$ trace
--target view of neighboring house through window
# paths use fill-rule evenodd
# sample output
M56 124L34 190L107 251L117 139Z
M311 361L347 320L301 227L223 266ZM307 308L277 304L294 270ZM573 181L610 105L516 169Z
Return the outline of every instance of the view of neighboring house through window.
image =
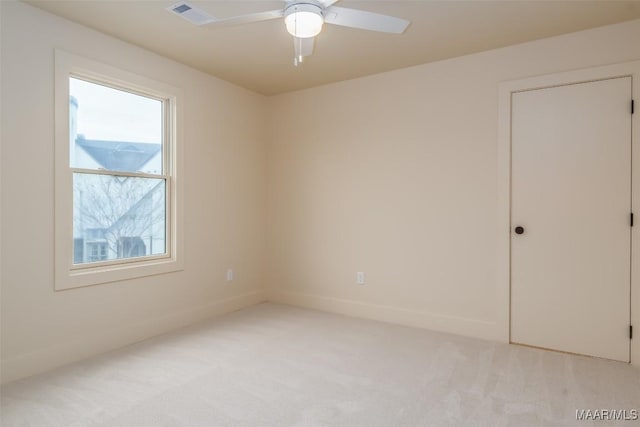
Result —
M167 253L167 174L164 155L165 106L162 100L74 77L69 77L70 165L73 177L73 263L77 265L141 257L161 256Z

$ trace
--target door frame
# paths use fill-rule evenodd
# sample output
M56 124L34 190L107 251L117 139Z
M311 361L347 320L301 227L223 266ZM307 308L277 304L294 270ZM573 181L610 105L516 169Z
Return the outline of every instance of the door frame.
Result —
M640 200L640 149L634 149L640 141L640 60L624 63L545 75L500 83L498 89L498 135L497 166L498 188L498 226L497 267L498 305L501 309L497 319L498 332L504 342L510 342L511 292L511 108L512 94L516 92L627 76L632 77L632 97L635 101L635 111L632 117L631 143L632 147L632 178L632 210L636 209L634 201ZM631 365L640 366L640 281L636 272L640 270L640 250L633 251L633 243L639 235L640 223L631 229L632 248L631 253L630 303L631 323L636 329L635 338L631 340L630 351Z

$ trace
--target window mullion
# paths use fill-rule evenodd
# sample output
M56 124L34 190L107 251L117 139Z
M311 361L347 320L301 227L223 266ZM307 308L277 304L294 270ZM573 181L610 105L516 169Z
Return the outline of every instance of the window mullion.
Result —
M150 178L155 179L164 179L166 180L170 178L170 175L166 174L151 174L135 172L130 172L118 171L102 169L90 169L78 168L70 167L71 173L86 174L103 175L126 177Z

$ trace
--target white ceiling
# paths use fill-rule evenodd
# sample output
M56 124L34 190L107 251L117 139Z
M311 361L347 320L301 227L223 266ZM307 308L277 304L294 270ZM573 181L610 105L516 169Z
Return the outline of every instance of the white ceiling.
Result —
M113 0L70 1L46 0L25 0L30 4L173 59L210 74L263 94L271 95L458 56L566 33L640 18L640 1L586 0L437 1L423 0L413 1L341 0L337 6L359 9L396 16L412 21L407 31L400 36L326 25L316 40L314 53L299 67L293 67L293 43L281 20L269 21L215 29L197 27L164 9L178 0L117 1ZM204 1L194 0L188 2L219 18L282 8L285 2L266 0Z

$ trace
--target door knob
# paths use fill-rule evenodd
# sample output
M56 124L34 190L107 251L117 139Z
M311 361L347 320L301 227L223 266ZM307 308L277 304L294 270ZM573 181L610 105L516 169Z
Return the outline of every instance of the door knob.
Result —
M520 235L524 233L524 227L520 226L516 226L515 229L515 233Z

